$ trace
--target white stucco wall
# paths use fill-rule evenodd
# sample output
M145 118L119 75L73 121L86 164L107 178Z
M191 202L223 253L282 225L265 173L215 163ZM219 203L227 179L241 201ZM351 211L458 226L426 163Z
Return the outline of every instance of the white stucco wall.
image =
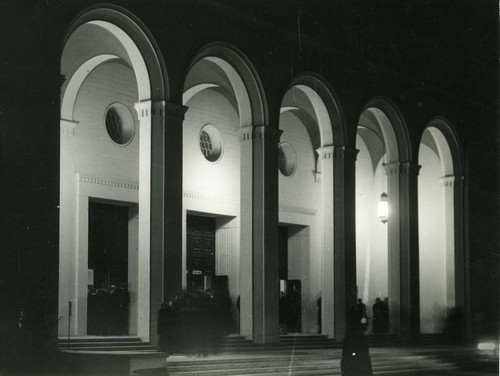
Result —
M441 163L437 154L425 145L421 143L419 154L419 162L421 166L418 183L419 221L419 250L420 284L420 303L421 333L437 333L442 330L443 322L446 312L446 256L445 235L444 188L442 180Z
M89 174L106 177L113 179L138 183L139 134L136 121L135 135L131 143L126 146L119 146L111 141L106 131L104 117L108 106L115 102L120 102L126 105L136 120L136 116L133 105L137 100L137 92L135 82L135 77L131 69L121 64L115 63L108 63L98 67L87 77L78 94L75 107L74 119L79 122L75 132L74 142L72 146L75 166L75 170L82 174Z

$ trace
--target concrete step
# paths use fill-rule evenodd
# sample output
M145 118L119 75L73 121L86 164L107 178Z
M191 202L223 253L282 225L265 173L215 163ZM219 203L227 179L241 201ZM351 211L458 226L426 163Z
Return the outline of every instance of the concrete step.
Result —
M168 360L168 366L169 375L174 376L229 376L250 375L254 376L289 375L305 376L334 375L340 375L340 367L341 349L335 349L325 355L303 352L292 355L288 354L259 356L260 352L251 358L213 358L209 359L197 358L181 361ZM416 347L414 348L397 348L377 349L371 353L371 357L374 374L381 375L427 375L433 372L447 372L450 376L470 365L475 355L469 349L446 347L437 347L428 348ZM326 354L323 350L320 354Z
M60 350L93 351L155 351L156 347L148 342L144 342L138 337L128 337L124 336L112 337L97 337L89 336L87 337L80 337L70 338L69 344L67 339L59 338L58 343Z
M134 336L75 336L70 338L70 342L105 342L109 341L120 342L132 342L130 341L140 342L142 341L140 337ZM68 339L67 337L59 337L58 340L59 343L67 343Z

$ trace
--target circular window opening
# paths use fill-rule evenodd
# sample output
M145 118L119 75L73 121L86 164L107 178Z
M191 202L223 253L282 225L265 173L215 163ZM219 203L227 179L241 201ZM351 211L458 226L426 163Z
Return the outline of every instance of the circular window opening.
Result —
M132 114L126 106L120 103L114 103L108 107L105 117L105 124L107 133L113 142L119 145L126 145L130 143L134 136L135 130L134 122Z
M203 126L199 134L199 143L200 149L205 158L210 162L215 162L219 160L222 154L222 141L220 133L214 125L210 124L205 124L207 125Z
M296 154L294 149L291 144L285 143L280 143L278 151L278 156L279 170L283 176L288 177L292 176L295 172L296 168Z

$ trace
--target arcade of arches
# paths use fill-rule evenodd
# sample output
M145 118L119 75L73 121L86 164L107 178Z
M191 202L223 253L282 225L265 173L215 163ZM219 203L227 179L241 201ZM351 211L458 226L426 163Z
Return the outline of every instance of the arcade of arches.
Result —
M171 93L162 54L142 26L115 9L93 9L76 19L66 39L61 59L61 72L66 78L61 93L59 317L59 334L91 335L90 304L92 289L126 285L130 298L125 333L154 341L156 330L156 314L162 301L172 298L185 289L226 287L233 303L234 330L258 343L275 342L279 337L279 295L291 285L300 286L300 324L293 330L343 339L345 312L358 296L367 304L369 317L376 298L388 299L391 332L409 339L420 333L439 333L448 310L465 305L465 285L463 271L463 177L461 152L451 124L443 117L428 118L420 135L409 134L402 114L388 99L374 97L358 108L357 123L348 123L333 88L321 76L299 74L276 101L280 106L270 106L252 59L230 45L210 44L191 57L180 93ZM388 205L387 218L381 218L378 209L383 193ZM67 320L67 302L73 302L73 315ZM410 143L421 142L416 153ZM111 233L117 241L105 242ZM178 104L170 98L183 98Z

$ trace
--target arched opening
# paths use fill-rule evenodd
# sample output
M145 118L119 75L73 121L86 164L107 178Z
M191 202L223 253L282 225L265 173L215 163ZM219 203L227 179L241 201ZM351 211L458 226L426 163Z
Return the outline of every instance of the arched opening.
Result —
M408 156L405 133L401 120L393 106L380 99L371 102L361 114L358 125L356 147L359 151L356 163L356 277L358 299L362 299L367 308L367 315L373 319L369 321L367 331L376 333L399 332L399 313L401 308L400 275L401 271L400 246L400 174L402 173L401 160L405 160Z
M320 79L313 76L305 75L295 80L283 97L279 125L282 132L279 148L279 208L280 242L280 275L282 295L280 302L280 317L282 330L310 333L321 333L333 337L334 333L333 226L334 219L333 180L334 137L343 142L342 134L334 135L335 130L342 128L341 116L331 91Z
M151 133L154 126L151 116L152 99L165 100L164 80L159 61L150 41L136 21L116 9L93 9L83 14L74 21L64 45L61 60L61 73L66 79L61 91L60 221L59 317L59 335L66 335L69 327L72 335L136 335L145 340L150 339L150 300L152 289L150 282L151 237L155 236L151 229ZM124 304L115 297L119 291L129 303L118 321L112 312ZM115 242L109 242L110 232L121 235ZM95 319L98 315L104 323L95 326Z
M261 92L257 79L249 64L238 51L229 46L211 45L197 55L187 74L184 85L183 104L188 107L183 127L183 267L186 271L182 284L189 290L205 290L209 288L216 294L228 293L232 303L231 320L226 329L231 332L240 331L239 312L236 305L240 292L241 269L249 266L241 258L241 193L242 169L240 138L242 128L257 124L262 125L266 119Z
M423 131L419 151L419 163L421 167L418 183L419 221L419 260L420 282L420 329L422 333L440 333L450 329L446 326L452 320L463 319L464 311L463 291L462 276L463 263L459 253L462 248L460 219L461 211L460 201L462 181L460 162L457 145L454 144L450 128L445 121L436 119Z

